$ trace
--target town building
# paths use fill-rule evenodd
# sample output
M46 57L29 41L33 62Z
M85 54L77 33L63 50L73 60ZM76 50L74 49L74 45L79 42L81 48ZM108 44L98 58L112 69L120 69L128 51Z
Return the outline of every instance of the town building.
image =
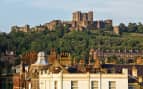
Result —
M107 74L97 73L93 74L88 72L89 73L77 73L73 74L69 73L62 73L62 71L58 73L53 73L48 71L50 70L45 71L41 71L39 75L39 87L40 85L39 89L128 89L128 70L124 69L123 68L123 72L120 74Z
M108 60L108 57L112 57L115 56L117 59L115 59L112 60L118 61L116 60L119 59L121 60L119 61L122 61L127 64L141 64L139 65L143 64L143 58L142 60L143 54L143 50L132 50L134 49L128 50L127 49L121 50L107 50L109 49L103 50L102 48L100 49L95 49L91 48L92 50L92 54L90 49L89 55L90 53L90 56L94 56L100 58L102 58L102 61L104 58L104 62L107 63L109 63L105 61ZM96 54L93 54L94 53Z
M141 71L143 67L143 65L127 65L107 64L102 64L101 59L100 61L101 56L98 56L99 52L92 49L89 52L89 59L87 64L86 64L84 59L79 60L79 62L73 62L76 60L70 61L70 53L63 52L62 54L58 55L57 54L55 50L56 49L52 49L48 58L44 52L39 52L37 56L37 60L33 63L28 66L23 64L23 62L21 63L20 68L19 74L17 73L13 74L13 89L18 89L22 88L29 89L142 89L143 87L143 82L142 80L143 76L143 72Z
M26 76L23 80L25 80L22 87L26 86L24 87L27 89L82 89L100 89L101 86L102 88L103 89L122 89L120 88L128 89L128 73L126 69L125 70L124 68L122 73L106 73L103 71L102 70L94 73L90 73L92 72L86 70L86 68L85 67L85 71L73 70L75 69L71 66L62 66L59 62L58 60L53 60L55 61L51 64L47 64L49 63L46 61L47 56L43 53L45 52L40 52L39 54L38 52L38 57L36 62L30 66L28 72L30 73L20 73L23 74ZM79 65L81 65L76 69L80 69L82 64L84 65L84 61L81 61ZM64 53L63 55L65 55ZM26 69L24 70L26 71Z
M143 89L143 80L142 82L143 78L143 70L142 72L143 65L135 65L125 64L127 65L123 64L125 65L119 64L121 65L117 64L103 64L102 67L102 69L107 71L108 72L113 73L118 72L119 74L122 70L124 68L128 69L128 86L129 88L127 89Z

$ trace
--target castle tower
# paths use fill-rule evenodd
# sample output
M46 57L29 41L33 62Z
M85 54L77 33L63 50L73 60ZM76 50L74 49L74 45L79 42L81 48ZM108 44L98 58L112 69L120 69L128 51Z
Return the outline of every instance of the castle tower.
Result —
M88 21L93 22L93 11L89 11L88 14Z
M80 30L81 31L85 29L90 27L90 29L93 24L93 11L85 12L87 13L83 13L80 11L76 11L78 12L74 12L73 14L72 27L76 30Z
M75 12L73 14L73 21L77 22L80 21L81 21L82 15L81 17L81 12L79 11Z
M119 26L114 26L113 29L114 33L118 35L119 33L120 35L120 31Z
M112 20L110 19L108 19L104 21L106 25L107 24L112 26Z
M86 13L82 13L82 21L88 21L88 14Z

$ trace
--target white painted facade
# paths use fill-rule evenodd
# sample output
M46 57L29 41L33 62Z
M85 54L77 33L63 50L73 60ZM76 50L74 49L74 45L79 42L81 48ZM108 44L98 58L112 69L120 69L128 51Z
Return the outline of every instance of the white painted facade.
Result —
M56 74L52 73L50 73L47 71L42 71L39 76L39 85L40 89L128 89L128 71L127 69L123 69L122 73L120 74L102 74L98 73L97 75L97 73L93 74L89 73L72 73L74 74L68 73L70 74L63 73L61 72ZM77 88L72 88L72 81L75 82L76 80ZM110 86L109 82L114 82L113 88L109 88ZM96 80L96 88L92 88L93 86L92 82L95 82Z

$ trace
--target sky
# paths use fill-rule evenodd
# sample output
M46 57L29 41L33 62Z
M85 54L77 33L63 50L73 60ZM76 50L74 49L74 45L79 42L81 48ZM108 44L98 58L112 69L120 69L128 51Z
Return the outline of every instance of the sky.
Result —
M143 0L0 0L0 32L9 32L11 27L11 26L15 25L22 26L26 24L28 24L32 26L34 26L46 23L52 20L58 19L65 20L71 20L72 18L72 12L77 11L82 11L84 12L89 11L93 11L94 13L94 20L98 20L111 19L113 20L113 24L115 25L119 25L121 22L126 24L130 22L134 22L138 23L139 22L143 22L143 10L142 12L143 6Z

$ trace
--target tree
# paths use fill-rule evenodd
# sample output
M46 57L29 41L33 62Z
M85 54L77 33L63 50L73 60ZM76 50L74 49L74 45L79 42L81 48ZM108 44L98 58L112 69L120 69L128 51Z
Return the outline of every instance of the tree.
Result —
M40 51L42 50L40 42L34 41L31 43L31 50Z
M128 32L128 30L125 24L124 23L120 23L119 28L121 31L122 32Z
M137 27L139 33L143 33L143 27L142 23L139 23Z
M105 26L105 30L109 31L113 31L113 29L112 25L106 24Z
M137 32L137 24L135 23L129 23L128 26L128 32Z

